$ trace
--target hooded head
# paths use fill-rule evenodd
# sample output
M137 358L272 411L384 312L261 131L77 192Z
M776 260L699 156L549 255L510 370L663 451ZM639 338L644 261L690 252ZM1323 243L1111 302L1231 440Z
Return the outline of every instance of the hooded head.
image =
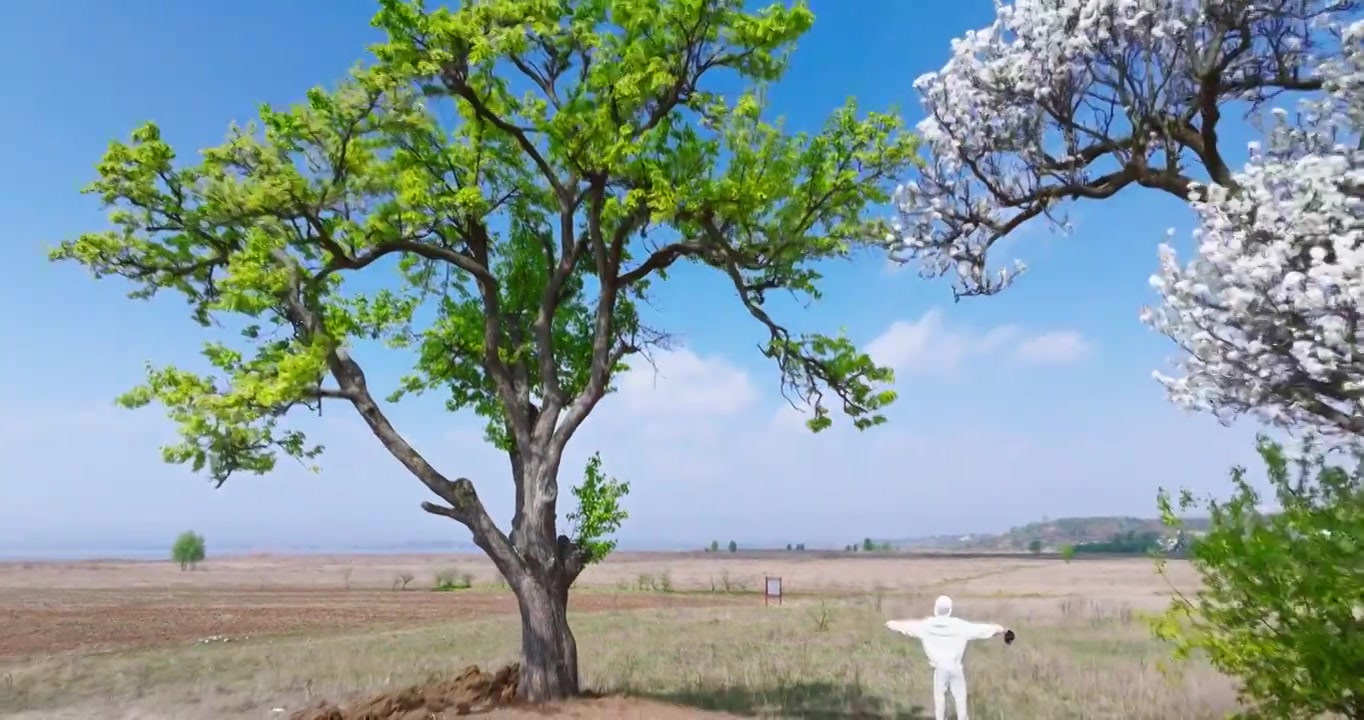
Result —
M953 607L953 602L950 597L944 595L937 598L934 605L934 615L938 617L945 617L951 615Z

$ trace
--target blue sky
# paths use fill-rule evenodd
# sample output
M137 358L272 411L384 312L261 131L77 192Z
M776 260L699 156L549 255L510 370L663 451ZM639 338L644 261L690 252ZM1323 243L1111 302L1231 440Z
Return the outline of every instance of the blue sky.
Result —
M760 336L721 278L687 268L659 291L658 319L685 343L653 372L628 376L570 447L565 482L591 451L600 449L609 472L633 483L623 541L635 544L777 539L839 545L860 538L999 530L1049 515L1150 514L1160 484L1222 493L1228 467L1251 457L1253 427L1227 428L1172 408L1150 376L1175 350L1138 322L1139 307L1154 300L1147 283L1167 227L1189 228L1188 209L1155 193L1134 193L1112 202L1075 207L1072 237L1031 228L1005 248L1031 266L1017 285L999 297L954 303L947 282L920 280L911 269L892 272L877 256L829 267L825 301L801 314L799 326L846 330L898 367L900 396L890 424L861 435L841 428L815 437L795 426L777 393L776 374L753 348ZM106 546L166 542L179 530L194 527L219 546L354 545L468 537L463 528L417 509L426 494L343 407L307 424L328 447L320 476L282 465L272 476L236 478L220 491L181 468L162 465L157 448L171 433L155 408L133 413L112 408L112 398L141 379L143 362L192 362L202 336L174 297L134 304L117 281L94 282L78 266L47 264L44 252L61 239L105 225L96 200L78 194L108 142L154 119L183 157L222 140L229 122L249 120L260 102L284 104L342 76L378 35L367 23L376 6L368 1L191 3L86 1L18 4L0 28L0 66L9 67L0 122L0 268L0 348L0 549L48 545ZM921 112L911 82L945 62L952 38L989 22L990 1L811 0L818 19L771 98L792 129L813 129L851 94L867 109L900 108L913 123ZM397 426L447 474L471 477L497 518L510 518L511 494L505 460L481 444L478 419L442 413L436 397L392 409ZM407 358L362 356L372 378L393 381Z

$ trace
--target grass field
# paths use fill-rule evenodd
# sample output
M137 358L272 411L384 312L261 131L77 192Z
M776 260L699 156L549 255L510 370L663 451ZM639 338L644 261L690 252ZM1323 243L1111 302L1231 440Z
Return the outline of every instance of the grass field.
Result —
M1213 718L1234 708L1233 684L1207 667L1192 664L1174 678L1156 668L1166 651L1151 639L1140 615L1164 607L1168 588L1145 559L1062 562L1021 557L967 558L873 557L774 553L762 555L623 554L585 574L572 602L584 680L610 697L564 706L562 717L677 719L734 716L813 718L923 718L931 708L930 673L915 643L883 629L884 619L927 614L935 594L951 594L960 616L1003 623L1019 632L1018 643L979 643L967 654L973 718ZM320 698L343 700L458 671L468 663L491 667L514 659L519 642L514 603L482 559L449 556L259 557L214 560L198 572L180 572L168 563L0 564L0 715L18 718L279 718ZM788 596L780 607L764 607L757 591L765 574L782 576ZM473 589L432 593L433 578L442 571L469 576ZM1171 565L1175 583L1184 590L1195 585L1188 567ZM413 576L406 592L392 588L405 575Z

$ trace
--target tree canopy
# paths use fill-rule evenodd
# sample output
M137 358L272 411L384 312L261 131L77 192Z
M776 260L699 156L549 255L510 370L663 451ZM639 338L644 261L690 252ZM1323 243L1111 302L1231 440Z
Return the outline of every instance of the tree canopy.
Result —
M207 327L229 314L243 321L239 336L204 346L213 375L171 367L151 367L147 382L121 398L130 407L161 401L181 427L183 442L166 450L167 461L190 463L220 483L237 471L268 472L280 454L310 460L321 450L285 424L288 411L331 398L349 402L410 467L424 464L385 419L349 346L368 339L415 350L416 364L391 397L435 389L446 390L451 410L471 409L489 418L489 435L501 445L527 445L532 431L567 439L600 398L623 358L645 351L666 336L642 324L637 307L651 280L682 259L707 264L733 279L741 303L771 334L764 351L777 362L786 389L815 404L815 427L829 424L825 391L832 390L859 427L877 424L893 393L875 384L890 377L842 337L792 335L769 316L762 303L776 289L818 296L816 261L844 256L880 233L861 211L885 198L885 184L913 162L914 144L891 114L857 118L852 102L834 113L821 134L790 136L762 119L762 92L754 88L731 102L701 87L704 77L727 69L760 84L779 77L787 48L813 20L804 6L746 15L738 2L539 2L512 0L432 11L390 0L375 19L390 39L373 49L379 63L357 71L334 90L313 89L306 103L284 110L261 106L260 123L232 129L225 144L203 151L200 163L183 164L152 123L109 147L90 190L111 207L115 228L63 242L52 256L135 281L137 299L170 289L186 297L194 320ZM395 279L372 291L346 279L370 268L390 270ZM447 98L458 119L447 128L429 104ZM532 88L518 95L510 77Z
M313 88L299 106L260 108L259 122L231 129L225 142L183 162L152 123L110 146L89 189L109 206L113 228L62 242L51 256L132 281L134 299L171 291L185 298L193 321L223 331L203 348L208 369L150 366L146 382L120 398L130 408L159 402L180 428L180 441L164 449L165 460L205 472L220 485L236 472L267 473L282 456L310 463L323 451L292 422L297 413L332 401L352 406L389 452L441 500L422 507L465 524L523 601L524 692L537 700L577 690L576 653L563 611L567 591L588 555L557 528L558 471L563 448L611 387L612 374L670 339L640 311L652 285L682 262L709 268L731 281L740 309L766 330L762 352L776 364L784 394L812 406L811 428L829 427L833 407L862 429L884 422L891 376L842 335L798 334L774 318L767 301L774 292L818 299L819 265L879 242L889 227L868 216L916 159L916 142L893 113L859 114L852 100L833 111L819 133L789 133L766 116L765 87L780 77L795 42L814 21L805 4L748 11L741 0L488 0L429 10L420 2L384 0L373 22L387 34L367 63L334 88ZM383 403L426 391L442 393L450 411L473 411L487 420L487 438L510 455L516 505L510 533L495 526L469 480L438 471L390 421ZM413 362L386 397L357 359L357 346L381 344ZM714 88L722 76L740 88L726 95Z

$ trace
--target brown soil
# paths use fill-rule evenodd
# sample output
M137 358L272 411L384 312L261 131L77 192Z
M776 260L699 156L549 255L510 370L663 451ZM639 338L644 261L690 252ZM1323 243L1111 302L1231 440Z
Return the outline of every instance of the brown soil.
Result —
M485 591L445 592L417 591L271 590L215 589L211 590L131 591L110 590L0 591L0 660L75 652L89 653L193 642L238 642L258 637L290 633L363 632L382 628L453 622L516 613L515 599L510 593ZM627 593L578 593L570 599L573 611L583 612L711 605L734 600L721 597Z
M379 694L342 706L323 701L291 715L289 720L441 720L474 714L511 719L537 717L660 720L689 720L702 717L711 719L736 717L641 699L612 696L587 696L564 702L535 706L519 705L515 699L520 665L511 664L491 674L471 665L456 676Z
M476 666L470 666L456 676L424 685L415 685L371 697L351 704L343 708L324 701L310 708L293 713L290 720L427 720L487 711L513 702L519 680L519 665L513 664L492 673L483 672Z

